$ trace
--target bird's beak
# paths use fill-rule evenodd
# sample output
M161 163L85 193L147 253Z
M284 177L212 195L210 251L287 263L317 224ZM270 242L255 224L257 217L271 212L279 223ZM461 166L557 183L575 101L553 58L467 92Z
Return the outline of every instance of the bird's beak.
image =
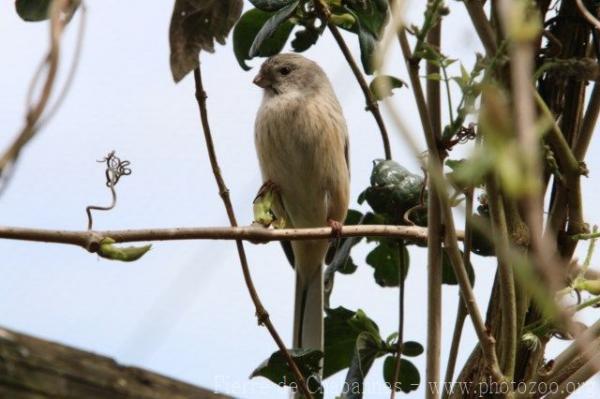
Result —
M266 77L261 73L260 73L254 78L253 83L262 88L267 88L270 84L270 83Z

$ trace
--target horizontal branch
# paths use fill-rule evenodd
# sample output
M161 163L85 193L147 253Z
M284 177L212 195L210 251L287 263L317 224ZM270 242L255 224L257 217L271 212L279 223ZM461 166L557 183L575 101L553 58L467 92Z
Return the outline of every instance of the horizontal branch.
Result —
M74 245L79 246L91 252L96 252L102 240L109 237L117 243L148 241L197 240L243 240L255 242L263 242L289 240L304 240L337 237L329 227L294 229L270 229L252 225L245 227L209 227L187 228L156 228L133 230L82 231L56 230L4 226L0 226L0 239L8 239ZM428 233L427 228L416 226L375 225L360 225L358 226L343 226L341 232L341 237L386 237L421 241L426 242ZM459 239L463 238L464 234L459 231Z

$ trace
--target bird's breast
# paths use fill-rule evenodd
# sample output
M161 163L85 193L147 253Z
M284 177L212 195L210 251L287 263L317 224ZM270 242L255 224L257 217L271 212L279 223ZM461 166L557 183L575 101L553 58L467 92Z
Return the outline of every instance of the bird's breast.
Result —
M280 188L286 210L298 219L304 213L318 221L317 225L322 225L325 221L327 186L338 171L333 169L331 165L340 164L331 160L341 158L341 165L345 167L343 155L345 124L341 111L332 108L331 101L314 97L308 99L298 96L276 96L263 102L257 116L255 129L255 141L262 174L265 181L270 180Z

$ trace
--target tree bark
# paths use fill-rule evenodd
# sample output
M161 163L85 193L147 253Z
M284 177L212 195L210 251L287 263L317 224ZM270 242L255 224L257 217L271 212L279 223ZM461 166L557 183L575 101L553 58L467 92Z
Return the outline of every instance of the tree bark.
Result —
M232 399L228 396L219 394L142 369L120 365L113 359L36 338L0 328L0 397L15 399L132 399Z

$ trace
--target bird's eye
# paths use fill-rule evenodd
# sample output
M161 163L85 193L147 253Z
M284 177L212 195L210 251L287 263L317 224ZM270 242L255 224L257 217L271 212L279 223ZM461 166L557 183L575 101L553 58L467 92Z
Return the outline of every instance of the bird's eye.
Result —
M285 76L289 74L290 74L291 70L289 67L281 67L279 70L279 72L280 74Z

